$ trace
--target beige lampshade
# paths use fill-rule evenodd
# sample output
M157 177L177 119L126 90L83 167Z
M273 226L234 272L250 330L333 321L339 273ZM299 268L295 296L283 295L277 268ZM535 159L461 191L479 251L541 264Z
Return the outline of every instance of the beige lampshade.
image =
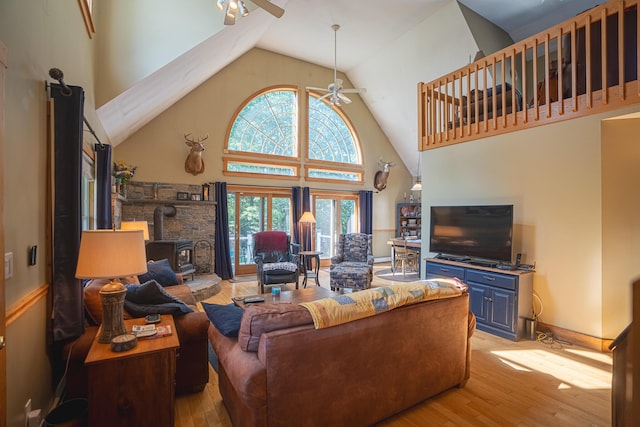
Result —
M316 221L314 215L309 211L305 212L304 212L302 216L299 220L300 223L316 223Z
M149 236L148 221L121 221L121 230L142 230L144 235L144 239L145 241L149 240Z
M103 278L109 279L145 273L147 269L146 254L144 240L144 234L142 230L84 230L82 234L75 277L88 279Z

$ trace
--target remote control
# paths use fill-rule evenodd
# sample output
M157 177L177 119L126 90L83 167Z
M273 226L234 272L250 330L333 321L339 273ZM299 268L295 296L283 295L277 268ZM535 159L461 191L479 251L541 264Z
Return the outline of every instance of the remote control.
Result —
M245 298L244 301L246 303L251 303L264 302L264 298L263 297L255 296L257 297L253 297Z
M147 315L145 318L145 322L148 324L152 324L159 323L161 320L161 315L159 314L150 314L152 315Z

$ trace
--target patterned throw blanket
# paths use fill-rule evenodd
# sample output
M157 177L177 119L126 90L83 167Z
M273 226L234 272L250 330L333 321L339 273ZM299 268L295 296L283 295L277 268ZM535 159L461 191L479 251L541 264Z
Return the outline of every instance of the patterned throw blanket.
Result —
M320 329L338 325L388 311L400 306L412 304L428 300L448 298L461 295L467 288L465 284L455 279L432 279L406 283L394 284L389 286L372 288L366 290L299 304L309 310L314 322L315 328Z

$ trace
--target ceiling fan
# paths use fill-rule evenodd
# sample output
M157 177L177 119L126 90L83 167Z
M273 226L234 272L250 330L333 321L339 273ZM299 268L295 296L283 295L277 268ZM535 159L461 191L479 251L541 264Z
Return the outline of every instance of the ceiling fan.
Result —
M341 106L341 103L349 104L351 101L348 97L343 94L348 93L361 93L366 92L366 88L361 88L345 89L343 86L343 80L337 78L337 32L340 28L340 25L335 24L331 27L334 31L334 81L329 84L327 88L308 87L305 89L323 92L328 92L318 99L329 98L329 102L333 105L337 106Z
M245 17L249 15L249 11L243 0L217 0L216 5L219 9L225 11L225 16L224 25L234 25L238 16ZM253 3L271 14L277 18L280 18L284 13L283 9L267 0L252 0Z

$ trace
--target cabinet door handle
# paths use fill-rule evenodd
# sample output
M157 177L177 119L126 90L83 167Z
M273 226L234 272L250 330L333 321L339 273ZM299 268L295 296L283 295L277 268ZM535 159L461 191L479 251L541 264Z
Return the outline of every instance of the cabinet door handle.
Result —
M484 279L488 281L494 281L495 279L495 278L488 276L483 276Z
M450 270L446 268L441 268L441 272L449 272Z
M493 301L492 298L488 297L484 297L484 298L487 302L491 302Z

